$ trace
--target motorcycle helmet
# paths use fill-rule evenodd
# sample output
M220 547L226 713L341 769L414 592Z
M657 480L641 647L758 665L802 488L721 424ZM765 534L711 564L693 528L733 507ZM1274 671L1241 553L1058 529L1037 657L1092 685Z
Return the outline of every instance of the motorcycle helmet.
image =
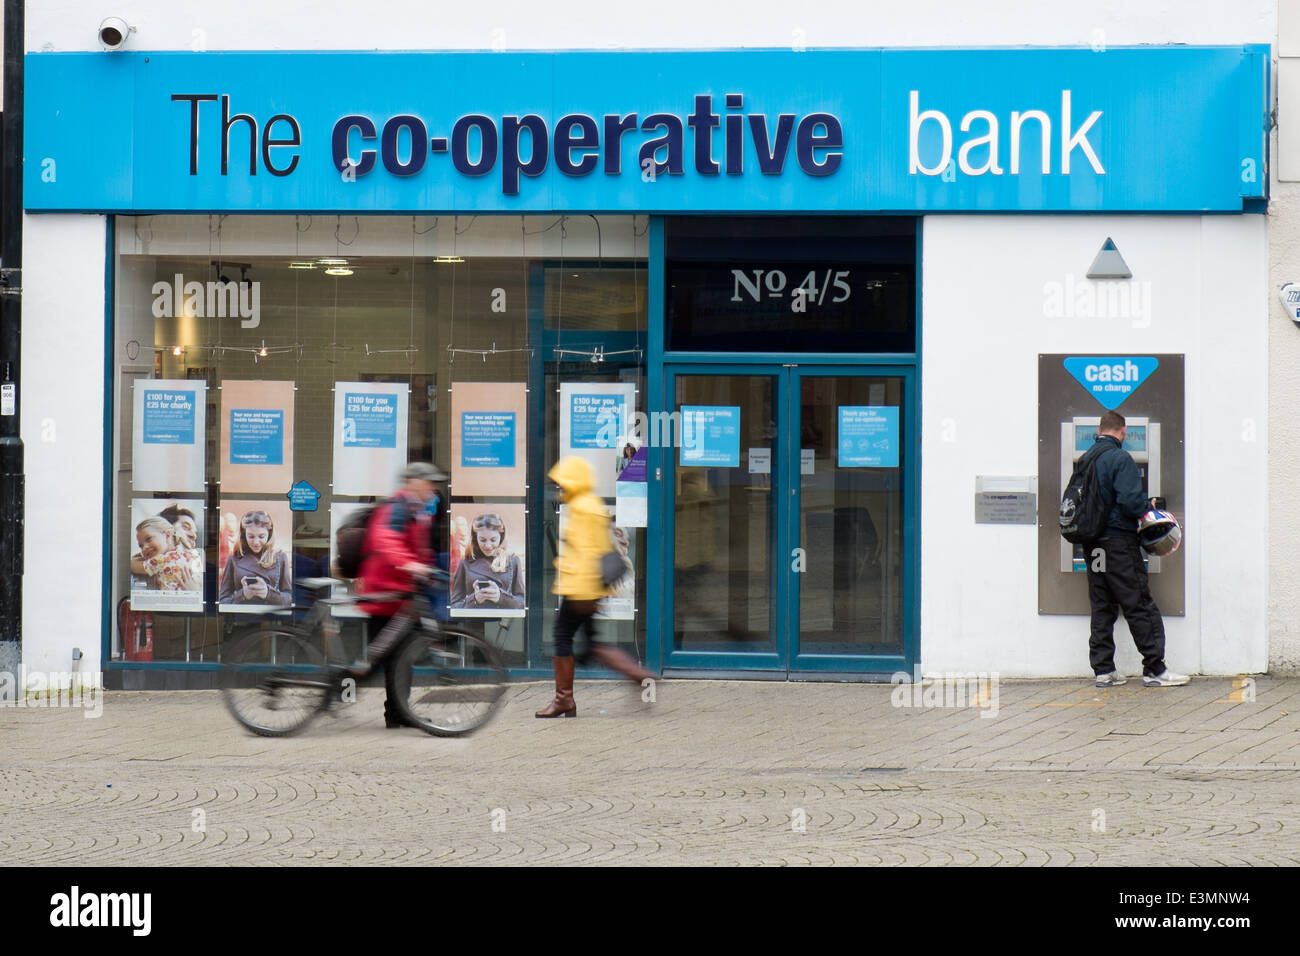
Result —
M1182 530L1176 518L1167 511L1152 509L1144 514L1139 521L1137 531L1142 549L1151 555L1164 556L1170 555L1178 549L1182 540Z

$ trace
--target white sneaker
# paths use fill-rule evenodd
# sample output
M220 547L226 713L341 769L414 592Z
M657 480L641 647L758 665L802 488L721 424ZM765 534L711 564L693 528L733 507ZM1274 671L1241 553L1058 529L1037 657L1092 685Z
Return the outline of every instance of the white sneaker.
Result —
M1127 678L1116 670L1109 673L1097 674L1095 680L1095 686L1100 688L1111 687L1122 685L1127 682Z
M1147 687L1176 686L1180 686L1188 684L1191 679L1186 675L1178 674L1167 669L1160 674L1155 676L1143 675L1143 684Z

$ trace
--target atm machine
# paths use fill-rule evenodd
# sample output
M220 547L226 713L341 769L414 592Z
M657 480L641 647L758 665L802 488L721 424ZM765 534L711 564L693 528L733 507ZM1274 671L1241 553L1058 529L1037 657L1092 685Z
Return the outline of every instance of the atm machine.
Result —
M1161 426L1159 422L1152 422L1146 417L1126 417L1127 430L1123 447L1134 459L1141 475L1144 498L1162 496L1160 451L1161 445ZM1068 485L1075 465L1095 442L1100 417L1076 417L1069 421L1061 422L1061 489ZM1083 546L1060 539L1061 571L1086 573L1088 559ZM1160 573L1161 558L1144 554L1148 573Z

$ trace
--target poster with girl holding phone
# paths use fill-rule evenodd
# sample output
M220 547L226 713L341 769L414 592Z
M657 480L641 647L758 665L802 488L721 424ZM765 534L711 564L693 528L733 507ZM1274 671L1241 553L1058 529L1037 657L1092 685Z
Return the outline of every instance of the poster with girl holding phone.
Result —
M453 572L451 585L449 610L452 617L504 618L525 616L524 531L524 506L520 504L453 504L451 521L453 529L463 521L469 525L469 535L463 553L452 557Z
M291 606L293 602L292 565L284 546L291 539L291 515L287 501L252 501L222 500L219 513L237 515L238 534L219 571L218 610L225 612L257 613Z

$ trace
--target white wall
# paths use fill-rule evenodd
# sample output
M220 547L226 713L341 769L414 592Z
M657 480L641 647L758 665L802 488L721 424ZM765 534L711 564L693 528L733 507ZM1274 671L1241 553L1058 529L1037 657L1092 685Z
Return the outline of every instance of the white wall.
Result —
M712 3L681 0L619 5L600 0L554 3L490 0L469 4L407 0L372 0L360 5L349 0L225 0L221 3L165 0L129 0L125 2L45 2L27 5L28 50L98 50L97 27L103 16L118 15L139 29L127 43L135 50L328 49L546 49L787 47L797 42L812 47L1031 45L1111 46L1147 43L1217 44L1274 41L1276 15L1274 0L1117 0L1071 3L1036 0L910 0L843 0L814 4L772 0Z
M1300 560L1300 496L1296 492L1300 461L1300 329L1287 317L1278 296L1281 285L1300 281L1300 183L1279 181L1279 172L1293 180L1300 179L1300 2L1283 0L1288 14L1279 25L1278 52L1284 59L1274 59L1278 87L1277 124L1273 133L1269 225L1269 271L1266 296L1269 343L1270 411L1274 425L1270 446L1270 553L1275 556L1270 566L1269 591L1270 672L1300 674Z
M1037 614L1037 527L974 524L972 506L976 475L1037 475L1038 471L1038 353L1186 353L1186 617L1166 617L1168 664L1178 671L1220 674L1263 670L1267 659L1265 600L1267 513L1262 505L1267 487L1267 334L1263 323L1266 225L1262 217L952 216L925 218L923 239L922 474L922 671L998 670L1004 677L1088 675L1088 617ZM1106 237L1112 237L1134 273L1133 283L1150 282L1150 314L1091 318L1051 317L1044 290L1046 283L1080 283ZM1116 628L1119 668L1137 674L1141 662L1124 625Z
M21 426L25 446L26 498L23 660L29 670L72 671L72 648L79 647L85 655L79 667L83 673L100 671L103 525L105 218L93 216L47 215L24 217L24 283L22 343Z

